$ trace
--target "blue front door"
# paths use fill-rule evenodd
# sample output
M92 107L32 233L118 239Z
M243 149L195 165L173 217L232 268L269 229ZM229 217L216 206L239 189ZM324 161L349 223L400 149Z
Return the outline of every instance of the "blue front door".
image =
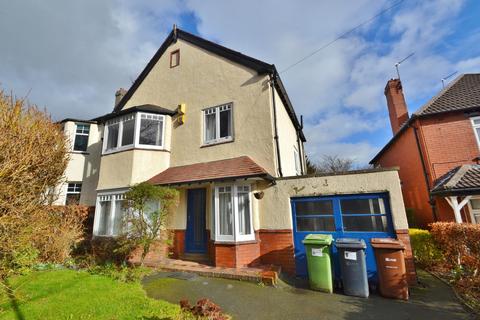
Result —
M200 189L191 189L187 190L187 221L186 238L185 251L188 253L205 253L207 248L206 218L206 189L202 188Z
M296 275L300 277L307 277L307 268L305 248L302 242L306 235L311 233L332 234L334 239L341 237L356 238L363 239L367 245L366 254L368 278L375 281L376 275L376 264L373 250L370 244L370 238L395 237L392 223L388 193L378 193L376 194L368 194L346 195L292 198L291 202L293 218L296 271ZM333 266L336 280L340 278L340 271L336 247L332 245Z

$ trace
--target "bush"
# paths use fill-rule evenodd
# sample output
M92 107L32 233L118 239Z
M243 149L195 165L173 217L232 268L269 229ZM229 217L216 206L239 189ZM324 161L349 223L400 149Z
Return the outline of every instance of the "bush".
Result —
M188 320L188 315L193 315L195 319L221 320L227 320L231 318L228 315L224 314L220 307L216 304L208 299L204 298L197 301L197 305L191 306L188 300L184 300L180 301L180 305L181 309L186 315Z
M445 258L445 265L454 272L456 277L460 279L464 277L478 277L478 273L480 268L480 225L466 223L462 224L451 222L438 222L430 225L432 237L442 252Z
M433 267L442 261L443 257L441 252L435 243L432 236L428 230L418 229L413 229L409 229L410 239L415 261L419 266L428 269Z
M101 275L109 277L122 282L136 282L142 279L143 277L151 272L151 269L146 268L142 267L132 267L125 264L120 265L116 265L112 263L107 263L103 265L93 265L86 269L91 274Z
M46 263L64 263L71 258L71 252L84 238L84 224L88 214L88 207L73 205L67 206L51 206L44 215L43 228L41 233L34 235L33 243L39 254L40 261Z

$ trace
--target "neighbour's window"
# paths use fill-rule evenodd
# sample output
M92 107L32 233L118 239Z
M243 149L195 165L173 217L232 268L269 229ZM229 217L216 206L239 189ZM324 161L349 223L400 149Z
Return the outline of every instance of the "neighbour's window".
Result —
M86 124L76 124L76 130L74 144L73 150L76 151L83 151L83 152L87 150L89 134L90 125Z
M162 146L163 138L163 116L150 114L141 114L140 127L140 137L139 144L143 145L158 146Z
M477 142L477 143L480 148L480 117L472 117L471 120L472 125Z
M170 68L172 68L178 66L180 62L180 50L178 49L170 53Z
M68 183L66 197L66 205L78 205L80 200L81 191L82 185L81 183Z
M206 144L215 143L232 140L232 103L206 109L204 111L204 143Z
M229 185L227 186L216 186L214 189L214 200L215 238L218 241L239 241L254 240L255 238L253 230L250 191L250 186L246 185Z
M106 153L138 147L153 149L159 149L163 148L163 140L165 117L164 115L151 114L147 113L140 113L136 114L132 114L107 121L105 127L104 140L104 153Z
M343 227L344 231L370 231L387 232L387 218L383 199L379 198L373 199L342 199L340 202L342 215Z
M124 199L124 194L110 194L106 195L98 195L98 204L96 208L94 228L94 234L97 236L116 236L120 234L122 230L122 223L124 216L124 209L123 205Z
M296 147L294 147L294 156L295 170L297 175L301 175L301 169L299 153Z
M335 231L335 225L333 205L333 200L322 200L313 200L299 201L295 202L296 218L297 231L315 232L316 231Z
M471 212L472 218L472 223L480 223L480 198L473 198L469 200Z

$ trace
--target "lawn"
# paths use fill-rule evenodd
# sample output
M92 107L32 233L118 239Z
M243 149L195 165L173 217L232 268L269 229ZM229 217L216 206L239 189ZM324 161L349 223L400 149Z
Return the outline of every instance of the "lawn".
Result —
M83 271L65 270L34 272L28 275L15 277L9 280L11 287L16 288L14 301L3 292L0 293L0 319L15 319L19 320L42 319L106 319L110 320L129 319L164 319L175 318L179 311L179 307L165 301L148 298L139 283L124 283L105 276L93 275Z

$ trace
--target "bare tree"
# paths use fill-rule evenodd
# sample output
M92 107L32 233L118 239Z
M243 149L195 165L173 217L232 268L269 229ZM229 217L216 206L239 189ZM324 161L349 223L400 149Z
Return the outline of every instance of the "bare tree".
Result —
M318 173L333 173L344 172L354 170L354 160L349 158L343 158L337 155L323 155L319 163L315 165Z

